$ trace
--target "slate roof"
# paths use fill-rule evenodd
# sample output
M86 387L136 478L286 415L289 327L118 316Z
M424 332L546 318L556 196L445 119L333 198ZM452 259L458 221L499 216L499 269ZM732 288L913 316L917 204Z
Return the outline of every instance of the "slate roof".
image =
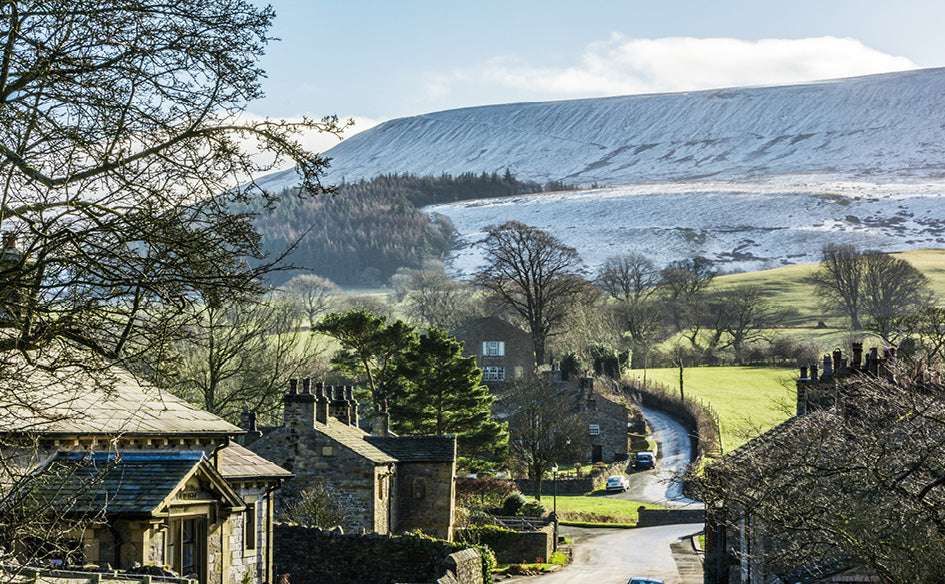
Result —
M37 473L35 495L38 503L76 515L94 514L103 510L109 514L151 515L188 478L196 471L204 457L203 452L171 451L155 452L129 452L118 455L113 452L61 452L56 454L48 465Z
M796 427L805 416L794 416L752 439L731 451L724 456L725 460L731 462L736 462L758 452L762 452L771 445L781 443L794 444L797 431ZM824 412L812 412L806 416L824 415Z
M456 458L456 436L448 435L446 436L400 436L396 437L374 436L365 436L365 440L396 459L405 462L453 462Z
M325 435L367 459L376 463L395 463L397 460L365 440L368 434L360 429L330 418L327 424L315 422L315 429Z
M170 394L136 380L130 373L120 372L113 375L106 388L102 389L82 377L81 372L62 374L57 378L49 374L35 373L29 387L19 391L13 389L9 394L27 396L30 403L0 403L0 428L4 432L37 432L47 435L113 435L117 434L146 435L228 435L244 433L240 428L211 413L202 410Z
M241 445L232 442L217 452L217 467L221 475L226 479L274 478L285 479L293 477L292 473L252 452Z

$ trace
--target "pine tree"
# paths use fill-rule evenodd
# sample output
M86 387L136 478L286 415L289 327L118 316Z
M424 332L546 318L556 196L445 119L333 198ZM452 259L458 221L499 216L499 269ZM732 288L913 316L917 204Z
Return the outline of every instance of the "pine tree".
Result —
M491 419L492 396L487 387L481 385L482 371L475 365L475 357L462 357L463 344L439 329L434 328L419 338L419 342L406 352L397 368L398 383L390 409L395 431L404 434L457 434L459 456L495 459L503 458L508 448L508 433L505 425Z

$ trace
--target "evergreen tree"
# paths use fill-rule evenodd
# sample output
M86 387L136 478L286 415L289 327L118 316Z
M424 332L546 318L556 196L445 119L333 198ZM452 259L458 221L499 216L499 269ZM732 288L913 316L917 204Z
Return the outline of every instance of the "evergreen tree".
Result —
M390 409L395 430L402 434L456 434L460 456L496 459L503 458L508 448L508 433L505 425L491 419L492 396L487 387L481 385L482 371L475 365L475 357L462 357L463 344L440 329L434 328L419 338L419 342L405 351L396 369L397 383Z
M342 348L332 357L331 362L342 373L354 376L363 376L370 388L372 401L376 408L385 398L385 389L396 358L412 347L416 342L416 334L412 326L400 320L387 326L387 316L379 316L364 310L351 310L346 313L330 313L314 326L313 330L332 337L340 343Z

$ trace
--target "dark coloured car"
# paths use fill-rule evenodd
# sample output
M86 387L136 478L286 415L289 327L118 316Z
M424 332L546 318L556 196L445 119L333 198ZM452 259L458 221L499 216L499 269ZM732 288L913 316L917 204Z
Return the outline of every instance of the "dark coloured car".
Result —
M665 583L661 580L651 578L639 577L634 577L629 580L628 584L663 584Z
M655 464L655 457L653 452L649 451L641 451L635 455L633 464L634 468L646 470L654 468Z

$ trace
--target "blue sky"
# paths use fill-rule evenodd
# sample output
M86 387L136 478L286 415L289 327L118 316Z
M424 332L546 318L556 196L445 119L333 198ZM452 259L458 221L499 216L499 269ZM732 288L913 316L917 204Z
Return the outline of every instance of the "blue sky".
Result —
M389 119L460 107L522 101L539 101L749 85L789 83L922 67L945 66L945 3L940 0L790 0L657 0L559 1L339 0L324 2L301 0L270 0L278 15L272 33L282 40L271 43L262 64L269 74L264 84L267 98L248 105L251 114L278 117L337 115L357 118L362 128Z

